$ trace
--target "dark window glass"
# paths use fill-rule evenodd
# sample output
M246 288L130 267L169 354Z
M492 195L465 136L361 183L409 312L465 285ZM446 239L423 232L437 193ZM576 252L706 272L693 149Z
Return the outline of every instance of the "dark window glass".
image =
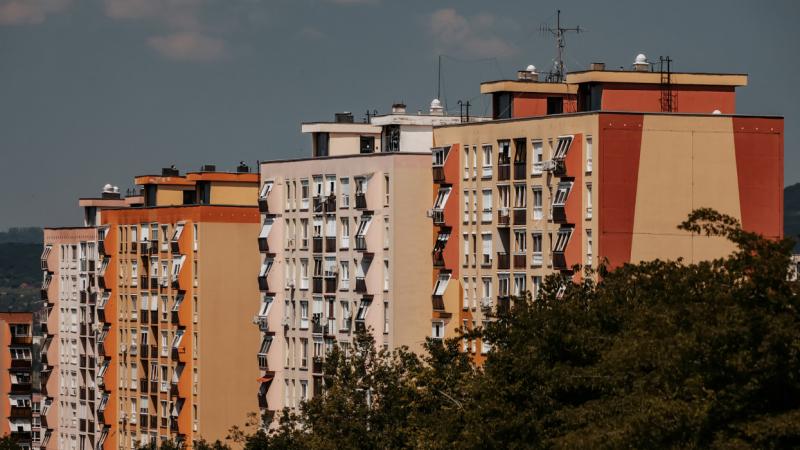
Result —
M373 153L375 150L375 138L367 136L360 136L360 153Z
M555 114L559 114L563 113L563 97L547 97L547 115Z
M504 92L500 93L495 93L493 97L493 119L506 119L512 117L513 107L513 98L511 93Z
M314 134L314 156L319 157L329 156L329 134L327 133L319 132Z

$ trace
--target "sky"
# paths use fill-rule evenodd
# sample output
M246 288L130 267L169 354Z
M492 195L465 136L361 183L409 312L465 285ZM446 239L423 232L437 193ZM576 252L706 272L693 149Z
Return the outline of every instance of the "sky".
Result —
M611 68L629 67L637 53L644 53L652 60L671 55L675 71L749 73L749 85L737 91L738 113L785 116L785 185L800 182L800 90L796 87L800 61L800 1L603 1L457 0L0 0L0 229L16 226L71 226L82 222L77 198L97 195L105 183L131 188L134 175L152 173L172 164L182 170L197 170L203 164L216 164L219 170L234 168L241 160L253 166L258 160L309 156L310 138L300 135L300 122L332 119L335 112L350 111L360 120L366 111L388 112L393 102L405 101L410 111L424 110L437 93L437 59L443 54L441 98L452 113L458 114L457 100L470 100L476 114L490 114L488 99L478 94L480 81L514 77L517 70L532 64L542 69L551 66L556 51L552 37L541 32L541 24L554 23L556 7L562 9L562 22L569 26L580 25L584 33L567 35L567 70L580 70L599 60Z

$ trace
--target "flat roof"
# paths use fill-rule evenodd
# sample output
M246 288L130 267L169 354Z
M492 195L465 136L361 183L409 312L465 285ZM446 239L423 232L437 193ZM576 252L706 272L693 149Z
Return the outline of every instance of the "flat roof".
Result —
M355 158L387 157L400 156L426 156L431 157L431 152L376 152L374 153L358 153L339 155L320 157L297 158L278 160L263 161L259 164L262 166L270 164L310 161L322 161L338 159Z
M184 176L172 176L150 175L142 175L134 177L135 184L140 185L152 184L161 185L174 185L191 186L196 185L194 181L189 180Z
M616 70L587 70L567 73L566 78L567 83L576 84L590 82L625 83L660 84L662 76L661 72L626 71ZM682 72L670 72L670 84L685 85L726 86L738 87L747 85L748 78L747 74L704 73Z
M496 80L481 83L480 88L481 94L485 94L497 92L520 92L535 93L558 94L577 94L578 86L565 83L560 83L542 82L526 80Z
M707 118L724 118L735 117L754 118L777 119L783 120L784 116L772 115L730 114L692 113L658 112L613 111L607 110L606 109L602 111L589 111L538 116L522 117L503 119L497 119L485 122L473 122L449 125L445 125L435 128L444 128L470 126L477 126L525 121L549 120L590 115L621 115L664 116L700 117Z
M229 181L247 183L257 183L259 175L258 173L244 172L188 172L185 179L199 181Z
M306 123L301 123L301 133L325 132L346 133L360 133L381 134L381 127L366 123L332 122L308 122Z

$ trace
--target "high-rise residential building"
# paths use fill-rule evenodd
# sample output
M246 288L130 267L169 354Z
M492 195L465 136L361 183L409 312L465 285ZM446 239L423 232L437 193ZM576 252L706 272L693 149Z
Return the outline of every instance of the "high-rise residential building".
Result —
M96 347L96 321L95 307L98 296L96 273L98 266L96 221L100 210L107 208L124 208L135 204L141 199L136 197L121 198L117 189L107 184L100 198L86 198L79 201L85 212L83 227L48 228L44 229L44 247L41 259L43 275L42 295L44 305L39 317L43 338L40 349L41 359L41 394L39 400L39 440L33 443L39 448L91 450L95 448L98 435L96 424L97 390L96 379L97 360Z
M612 268L622 264L659 258L692 262L724 256L734 248L723 238L691 235L676 228L694 208L710 207L739 219L745 229L775 238L782 237L783 141L783 118L740 115L735 112L735 88L746 85L747 75L680 73L650 70L643 55L638 56L633 70L606 70L598 63L591 70L567 74L565 83L539 82L535 72L521 70L520 79L482 83L481 92L492 95L494 121L440 126L434 129L434 181L437 192L433 206L433 217L438 229L433 238L435 270L433 293L433 329L442 328L444 337L454 335L456 329L481 325L484 308L508 308L511 298L529 291L535 296L545 276L556 272L573 273L573 266L594 267L605 261ZM464 341L464 348L480 360L490 347L480 342Z
M251 386L259 371L253 354L258 350L259 330L247 325L252 317L252 299L257 296L258 251L254 243L259 230L258 195L258 175L241 166L234 173L216 172L214 167L205 166L203 171L180 175L176 169L164 169L161 175L139 176L134 181L143 189L143 206L101 210L98 225L98 265L96 275L100 291L96 306L97 319L97 406L98 448L110 449L127 448L162 439L173 439L189 444L198 439L224 439L231 426L245 423L248 413L259 411Z
M9 435L21 449L31 449L33 444L32 403L32 374L33 314L25 312L0 312L0 417L0 436Z
M258 399L263 411L270 415L286 407L295 407L322 390L322 361L335 343L348 352L356 328L372 328L377 345L392 348L404 345L418 351L430 332L430 299L427 285L432 265L426 238L431 232L427 201L432 195L430 176L430 149L434 125L460 122L460 118L444 116L437 101L432 102L430 114L406 114L404 105L394 105L392 114L369 117L369 123L354 123L351 114L338 114L335 122L303 123L302 132L312 134L312 158L261 163L259 203L262 223L257 245L262 255L259 275L260 305L255 320L263 334L257 358L261 371Z

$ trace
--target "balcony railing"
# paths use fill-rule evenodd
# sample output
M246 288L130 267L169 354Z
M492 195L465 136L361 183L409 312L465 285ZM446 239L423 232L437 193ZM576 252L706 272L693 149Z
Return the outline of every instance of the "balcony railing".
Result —
M15 345L31 345L33 341L33 340L32 336L13 335L11 339L11 343Z
M504 164L500 164L498 165L497 176L497 181L508 181L510 178L510 171L511 171L509 162Z
M510 266L509 254L504 252L498 252L497 255L497 269L500 270L507 270L511 267Z
M515 253L513 256L513 265L515 269L524 269L526 266L526 254L522 253Z
M337 251L336 238L337 237L325 237L325 252L328 253L334 253Z
M357 192L355 195L355 205L356 209L367 209L367 203L365 193L361 193Z
M527 211L524 207L521 208L515 208L513 212L513 219L514 225L526 225Z
M516 162L513 164L514 170L514 180L523 180L527 178L526 167L527 167L525 162Z
M365 236L356 236L355 239L355 245L354 249L357 251L366 251L367 249L367 244Z
M500 208L498 211L498 218L497 222L498 226L509 226L510 224L510 215L508 209L509 208Z
M356 277L355 288L355 292L358 293L366 294L367 293L367 289L366 282L364 277Z
M432 212L433 223L437 225L440 225L445 223L444 211L441 209L433 209Z
M443 166L435 166L432 168L433 182L438 183L444 182L445 180L445 174Z

